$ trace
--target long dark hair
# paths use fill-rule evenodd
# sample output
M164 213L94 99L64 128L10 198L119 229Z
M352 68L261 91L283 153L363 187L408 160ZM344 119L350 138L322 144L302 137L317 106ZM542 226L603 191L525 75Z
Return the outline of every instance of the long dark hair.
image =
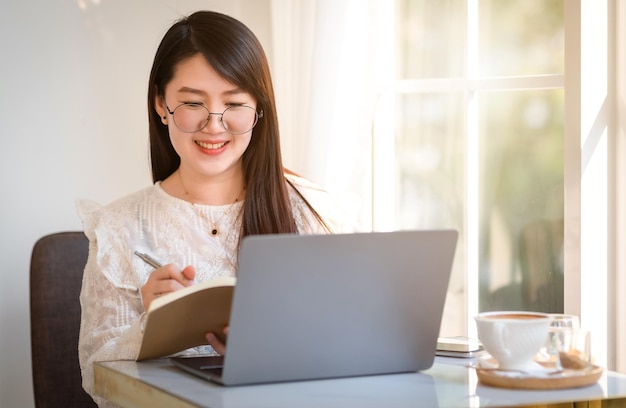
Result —
M199 53L203 55L211 66L225 79L252 95L257 100L257 112L263 112L263 116L253 130L250 143L242 158L246 197L244 204L241 237L248 235L278 233L297 233L297 228L292 213L281 155L279 133L274 94L267 58L258 39L244 24L229 16L215 12L199 11L177 21L166 33L157 50L150 75L148 91L148 105L151 161L153 182L162 181L172 174L180 166L180 159L170 141L167 126L162 123L155 107L156 96L163 97L166 86L174 76L174 70L179 63ZM298 191L294 188L323 226L328 230L324 222Z

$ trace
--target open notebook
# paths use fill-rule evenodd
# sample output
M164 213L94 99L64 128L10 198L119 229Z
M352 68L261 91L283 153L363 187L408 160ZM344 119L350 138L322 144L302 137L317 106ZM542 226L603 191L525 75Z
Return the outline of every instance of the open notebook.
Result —
M268 235L247 237L242 242L237 279L230 317L230 327L226 357L171 358L175 365L200 377L226 385L235 385L420 371L430 367L434 359L446 293L457 240L457 232L450 230L424 230L328 235Z

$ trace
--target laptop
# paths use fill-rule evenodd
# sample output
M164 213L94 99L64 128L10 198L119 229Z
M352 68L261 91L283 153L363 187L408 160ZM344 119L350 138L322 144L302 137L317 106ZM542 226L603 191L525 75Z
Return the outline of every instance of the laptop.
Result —
M242 242L236 286L233 296L226 355L213 357L171 357L174 365L197 376L227 386L411 372L429 369L434 361L444 305L458 234L452 230L421 230L324 235L266 235L246 237Z

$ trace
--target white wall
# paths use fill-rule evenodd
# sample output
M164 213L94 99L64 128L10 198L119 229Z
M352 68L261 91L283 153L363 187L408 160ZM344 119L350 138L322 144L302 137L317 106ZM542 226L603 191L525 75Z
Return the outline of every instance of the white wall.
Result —
M0 9L0 134L2 157L0 164L0 239L1 279L0 292L0 407L33 407L30 357L29 282L30 253L37 238L53 232L82 229L73 205L76 198L90 198L105 203L150 184L146 104L146 84L154 52L164 31L180 16L199 9L209 9L224 12L242 20L251 27L265 45L271 37L269 0L195 0L116 0L1 0Z

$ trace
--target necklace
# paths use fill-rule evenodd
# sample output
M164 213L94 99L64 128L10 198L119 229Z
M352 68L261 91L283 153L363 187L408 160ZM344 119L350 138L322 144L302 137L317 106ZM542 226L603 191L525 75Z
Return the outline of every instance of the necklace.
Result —
M239 201L239 197L243 194L243 190L237 197L234 202L229 205L228 207L216 221L213 221L212 209L209 206L209 217L208 219L203 210L195 203L190 200L190 203L200 217L206 220L211 224L211 228L210 232L211 236L215 237L220 234L220 228L217 226L221 225L221 221L229 214ZM182 180L180 170L178 170L178 174L179 180L184 191L184 196L190 196Z
M212 227L210 231L211 236L216 236L220 234L220 230L218 226L221 225L221 221L226 218L226 217L236 205L238 202L237 198L222 214L216 221L213 221L212 211L213 210L209 209L209 218L207 218L203 211L194 203L192 204L200 216L206 220L210 223Z

